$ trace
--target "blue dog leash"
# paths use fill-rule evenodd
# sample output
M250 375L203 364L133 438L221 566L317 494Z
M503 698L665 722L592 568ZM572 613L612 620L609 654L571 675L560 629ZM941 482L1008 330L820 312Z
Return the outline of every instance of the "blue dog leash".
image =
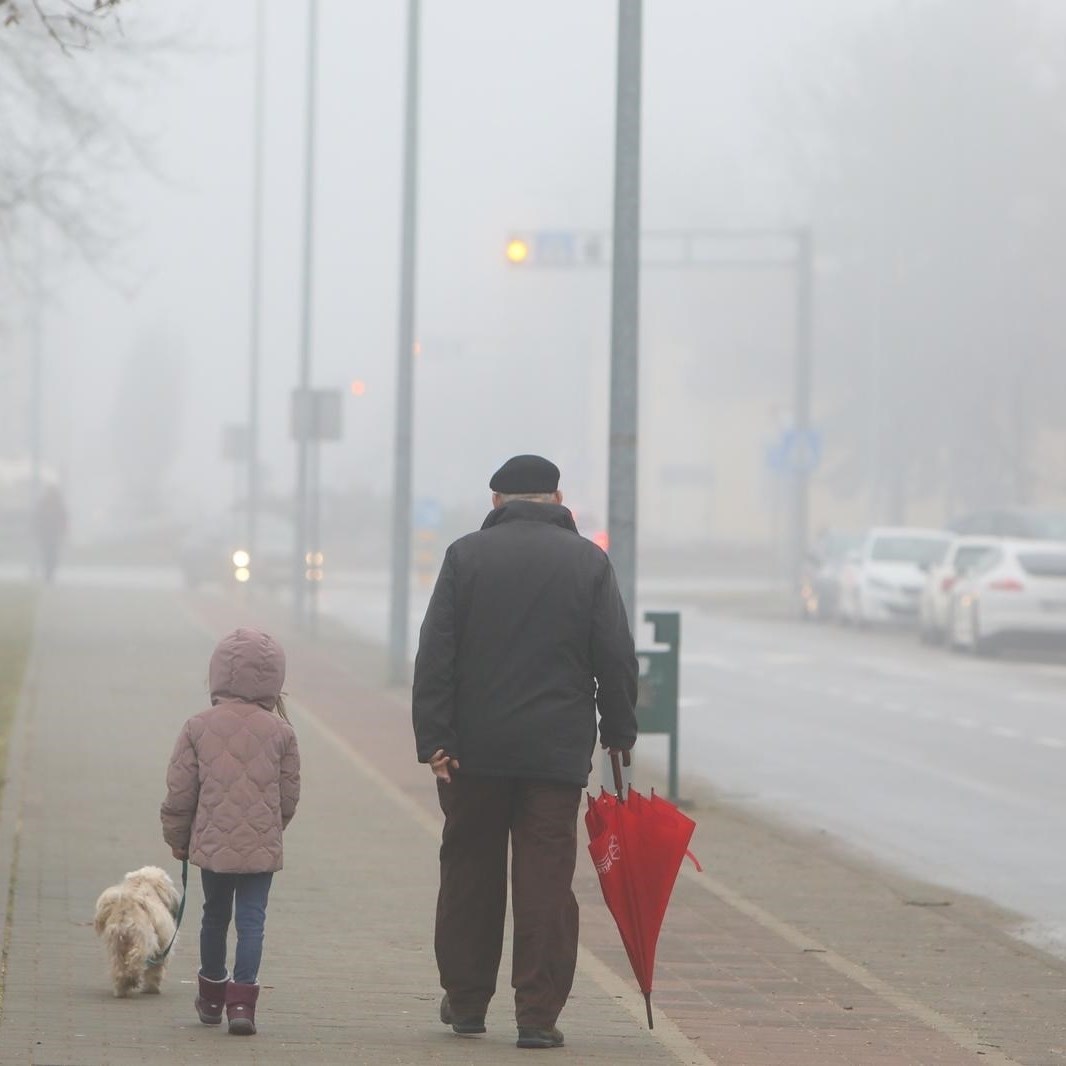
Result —
M185 908L187 892L188 874L188 859L183 859L182 864L182 872L181 876L182 888L182 897L175 918L175 931L169 943L161 953L148 959L146 965L150 967L157 967L163 963L170 951L176 939L177 933L181 923Z

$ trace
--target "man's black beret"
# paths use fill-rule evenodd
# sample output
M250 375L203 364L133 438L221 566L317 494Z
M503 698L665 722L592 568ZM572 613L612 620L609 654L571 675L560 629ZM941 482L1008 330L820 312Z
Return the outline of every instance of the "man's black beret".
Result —
M557 492L560 476L560 472L557 466L545 458L535 455L520 455L511 458L501 466L491 478L489 486L492 491L506 495L519 495Z

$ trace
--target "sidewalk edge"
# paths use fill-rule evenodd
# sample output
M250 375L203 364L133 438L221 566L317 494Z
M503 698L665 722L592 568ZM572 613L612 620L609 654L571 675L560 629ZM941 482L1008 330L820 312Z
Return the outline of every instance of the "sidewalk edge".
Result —
M0 912L2 916L0 927L0 1029L4 1020L4 1003L8 961L14 924L14 901L17 879L23 815L27 784L27 759L36 696L39 637L42 611L39 603L34 617L33 636L11 729L3 786L0 790Z

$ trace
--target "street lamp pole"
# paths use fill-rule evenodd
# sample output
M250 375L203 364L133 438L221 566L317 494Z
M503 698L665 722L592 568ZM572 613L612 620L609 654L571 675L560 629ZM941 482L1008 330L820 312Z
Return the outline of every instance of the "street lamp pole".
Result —
M265 28L264 0L254 0L256 25L254 66L252 223L249 341L249 355L247 457L247 549L254 567L256 558L257 521L259 505L260 331L261 300L263 123Z
M400 269L393 505L392 522L392 569L390 589L389 650L389 677L393 684L405 683L408 673L408 631L412 500L414 365L415 350L414 327L416 275L420 0L409 0L408 7Z
M805 226L796 230L796 351L795 355L793 417L795 438L805 449L811 436L811 405L813 350L813 289L814 257L812 228ZM793 476L792 580L794 591L799 589L808 546L810 464L804 459L799 462Z
M618 19L614 203L611 330L610 436L609 445L608 528L610 553L631 626L636 627L636 576L639 337L641 64L642 0L619 0Z
M308 12L306 89L304 214L302 304L299 371L297 403L306 405L309 412L312 362L312 348L315 172L318 0L310 0ZM293 568L293 604L297 625L304 626L307 578L309 450L309 417L297 433L296 522Z

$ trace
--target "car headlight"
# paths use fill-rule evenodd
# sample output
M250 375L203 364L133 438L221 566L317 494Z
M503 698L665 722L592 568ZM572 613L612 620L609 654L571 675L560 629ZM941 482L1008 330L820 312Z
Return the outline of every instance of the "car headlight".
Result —
M239 569L248 568L250 564L250 555L245 549L237 549L232 556L232 562L234 566Z

